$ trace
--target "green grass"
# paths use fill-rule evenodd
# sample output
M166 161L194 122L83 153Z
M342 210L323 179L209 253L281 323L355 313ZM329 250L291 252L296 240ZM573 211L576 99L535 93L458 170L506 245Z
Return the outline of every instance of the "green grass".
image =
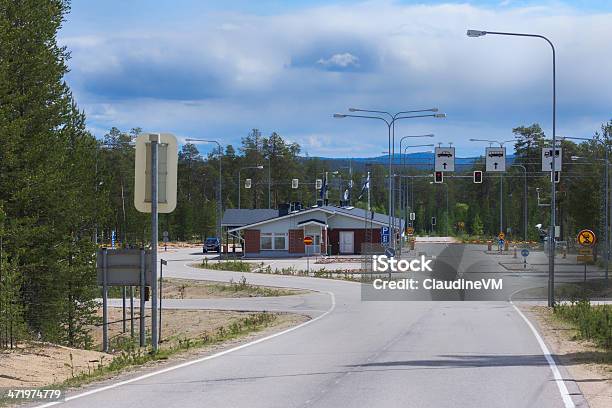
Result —
M225 292L246 294L250 296L266 297L275 296L287 296L296 294L296 291L286 290L285 289L257 286L248 283L245 277L243 276L238 282L230 278L229 284L211 284L210 286L220 292Z
M197 338L176 338L175 345L167 348L160 348L157 352L153 352L148 346L146 349L138 348L135 343L124 343L125 349L106 364L102 361L99 366L89 372L76 375L62 383L48 386L43 388L58 388L63 389L80 386L109 376L120 372L128 368L142 365L151 362L165 360L174 355L191 349L214 345L252 333L263 330L275 321L278 316L267 312L260 312L242 318L225 327L219 327L214 333L205 333Z
M204 261L200 264L196 266L205 269L222 270L240 272L249 272L254 269L254 265L250 263L239 260L226 261L216 262L209 262L208 259L204 259Z
M612 305L607 304L603 305L591 305L590 301L586 299L556 305L554 309L554 316L573 325L577 329L578 333L577 337L583 339L590 340L602 347L607 351L612 351Z

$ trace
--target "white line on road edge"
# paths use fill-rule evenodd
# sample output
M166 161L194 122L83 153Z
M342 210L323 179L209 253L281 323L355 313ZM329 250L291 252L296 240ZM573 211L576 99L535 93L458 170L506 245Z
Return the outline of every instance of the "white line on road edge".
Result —
M519 314L529 327L536 338L552 372L556 383L559 390L565 406L565 408L575 408L575 405L571 397L552 355L551 354L545 343L533 325L526 317L516 306L511 300L510 303Z
M66 402L115 388L161 374L193 365L198 363L216 358L274 338L293 331L313 323L329 314L335 309L336 303L334 294L331 292L324 292L330 295L332 304L330 308L323 314L311 320L285 330L230 349L194 360L149 373L127 380L119 382L78 394L73 396L67 397L62 401L53 402L37 406L36 408L44 408L54 406Z

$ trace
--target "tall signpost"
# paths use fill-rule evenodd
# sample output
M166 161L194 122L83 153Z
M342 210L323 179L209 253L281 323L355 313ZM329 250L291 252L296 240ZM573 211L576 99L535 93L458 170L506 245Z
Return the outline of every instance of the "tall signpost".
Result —
M155 352L158 348L158 285L157 262L158 230L158 212L169 213L176 208L177 185L178 149L176 137L168 133L143 133L136 138L135 177L135 207L139 212L151 212L151 263L152 267L151 288L151 321L152 347ZM141 298L145 294L141 293Z
M503 174L506 170L506 151L505 147L487 147L485 152L486 156L486 172L500 172L500 194L500 221L499 232L501 235L504 231L503 230Z

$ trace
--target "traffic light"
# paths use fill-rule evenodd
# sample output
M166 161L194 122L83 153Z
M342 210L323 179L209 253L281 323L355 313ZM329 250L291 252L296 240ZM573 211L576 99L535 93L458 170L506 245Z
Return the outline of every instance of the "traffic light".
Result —
M436 225L436 217L432 217L431 220L431 225L434 226Z
M473 174L473 182L476 183L482 183L483 181L483 172L481 171L474 171Z
M554 174L554 183L559 183L560 181L560 171L555 171ZM551 181L552 179L552 171L551 173Z
M434 175L435 180L433 181L436 183L443 183L443 172L441 171L436 171Z

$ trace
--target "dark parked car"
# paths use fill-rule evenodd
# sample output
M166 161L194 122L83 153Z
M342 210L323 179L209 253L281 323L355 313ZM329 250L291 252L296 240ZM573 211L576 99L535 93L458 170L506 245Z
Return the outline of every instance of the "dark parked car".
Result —
M203 246L203 251L204 253L211 252L220 252L220 239L218 238L212 237L206 239Z

